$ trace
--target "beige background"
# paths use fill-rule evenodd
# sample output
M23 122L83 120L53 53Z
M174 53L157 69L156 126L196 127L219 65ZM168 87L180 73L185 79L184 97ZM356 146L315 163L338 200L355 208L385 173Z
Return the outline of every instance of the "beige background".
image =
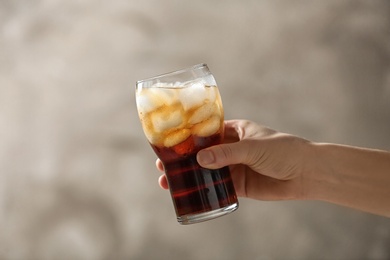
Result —
M226 118L248 118L279 130L302 136L311 140L390 149L390 3L386 1L312 1L308 0L186 1L174 0L118 1L0 0L0 259L288 259L390 259L390 219L384 218L321 202L263 202L241 199L240 210L226 217L193 226L179 226L168 193L157 186L158 173L154 166L155 156L144 138L137 116L134 98L134 84L136 80L203 62L207 63L217 79L225 106Z

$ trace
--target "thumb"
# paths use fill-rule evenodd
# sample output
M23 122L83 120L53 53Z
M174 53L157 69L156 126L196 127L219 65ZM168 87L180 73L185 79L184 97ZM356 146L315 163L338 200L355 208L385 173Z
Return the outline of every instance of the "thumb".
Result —
M251 147L249 143L244 140L234 143L222 144L210 147L202 150L198 152L197 157L198 162L201 166L206 168L215 169L234 164L249 164L249 155ZM253 150L253 143L252 148Z

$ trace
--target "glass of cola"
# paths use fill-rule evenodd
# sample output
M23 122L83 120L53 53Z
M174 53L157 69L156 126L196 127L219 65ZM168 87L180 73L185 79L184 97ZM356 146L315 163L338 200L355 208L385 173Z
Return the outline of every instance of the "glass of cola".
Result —
M196 156L198 151L207 147L219 144L223 141L224 131L224 113L220 94L215 79L206 64L199 64L192 67L168 73L136 82L136 104L141 123L146 137L157 156L162 161L173 203L176 211L177 219L180 224L192 224L212 219L235 211L238 207L238 201L228 167L213 170L204 168L197 163Z

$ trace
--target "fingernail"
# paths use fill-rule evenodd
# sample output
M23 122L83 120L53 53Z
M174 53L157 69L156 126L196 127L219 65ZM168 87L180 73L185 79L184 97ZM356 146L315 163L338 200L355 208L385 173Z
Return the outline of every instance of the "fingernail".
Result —
M215 162L215 158L213 153L211 151L205 150L203 150L199 152L198 153L197 159L200 164L205 165L211 164Z

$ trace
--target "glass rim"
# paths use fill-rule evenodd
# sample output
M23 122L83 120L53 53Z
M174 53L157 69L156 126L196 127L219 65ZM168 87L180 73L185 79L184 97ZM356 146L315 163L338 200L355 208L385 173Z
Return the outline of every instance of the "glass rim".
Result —
M188 67L182 69L176 70L169 72L157 75L158 76L155 76L140 80L136 81L136 85L149 81L155 80L166 76L176 75L184 72L188 72L188 71L205 67L207 67L207 64L205 63L201 63Z

